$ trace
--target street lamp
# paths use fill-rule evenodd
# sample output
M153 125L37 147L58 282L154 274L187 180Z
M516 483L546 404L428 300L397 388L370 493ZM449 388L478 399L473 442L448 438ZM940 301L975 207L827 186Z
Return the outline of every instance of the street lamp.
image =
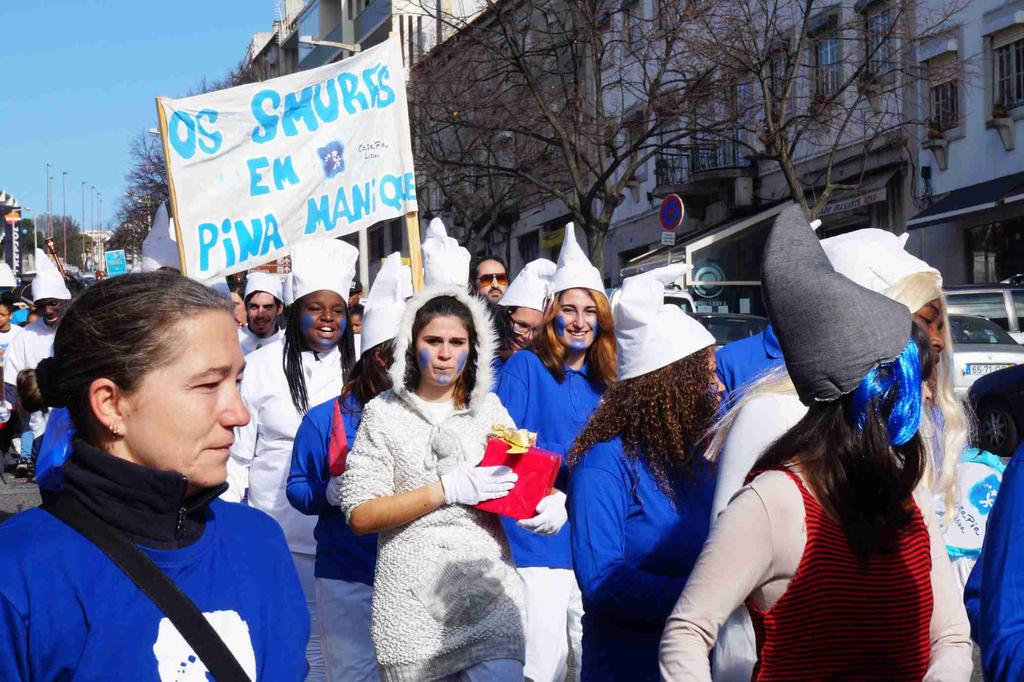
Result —
M62 194L63 198L62 211L63 243L63 256L65 267L67 266L67 207L66 184L66 180L68 175L68 171L62 171Z
M51 182L53 178L50 174L50 170L54 164L50 162L46 162L46 200L47 222L47 234L48 236L50 231L51 209Z

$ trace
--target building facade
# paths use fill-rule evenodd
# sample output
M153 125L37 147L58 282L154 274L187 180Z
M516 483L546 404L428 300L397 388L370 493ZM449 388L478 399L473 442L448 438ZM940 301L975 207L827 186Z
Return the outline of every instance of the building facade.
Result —
M976 0L959 13L956 24L947 34L922 47L918 60L928 79L920 86L919 99L929 115L929 126L921 133L919 157L921 191L929 205L907 221L910 249L942 271L946 284L994 283L1024 273L1024 1Z

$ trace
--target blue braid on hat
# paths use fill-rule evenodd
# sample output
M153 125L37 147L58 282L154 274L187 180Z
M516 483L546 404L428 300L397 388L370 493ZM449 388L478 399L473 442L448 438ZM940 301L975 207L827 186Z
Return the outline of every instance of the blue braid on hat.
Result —
M894 360L882 364L870 371L854 391L850 408L852 417L859 430L863 430L867 420L869 405L874 404L883 416L888 405L888 414L886 426L890 442L894 446L905 445L917 432L920 424L922 404L920 350L915 340L911 337L902 353Z

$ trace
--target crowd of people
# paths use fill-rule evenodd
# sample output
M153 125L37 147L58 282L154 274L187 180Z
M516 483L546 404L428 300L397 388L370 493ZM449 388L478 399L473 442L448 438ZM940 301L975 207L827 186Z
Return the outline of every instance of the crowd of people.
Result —
M763 333L717 350L712 334L663 296L690 268L673 264L626 279L612 295L568 226L557 264L540 258L512 277L500 256L473 257L434 219L424 235L422 290L397 252L386 258L367 293L353 284L359 252L342 240L309 241L294 247L288 277L252 271L238 287L197 283L176 272L177 250L167 247L166 211L157 216L142 273L102 280L72 297L55 268L41 267L31 289L39 319L10 337L10 305L0 302L7 412L24 415L23 458L47 467L42 506L0 525L0 680L428 680L564 682L568 680L970 680L975 636L989 680L1019 680L1024 673L1023 525L1014 518L1021 494L1016 460L1008 467L977 566L953 571L945 537L965 492L956 474L969 436L969 416L951 388L954 369L941 276L884 230L863 230L821 241L796 204L780 213L763 253L763 293L770 325ZM512 433L559 464L527 518L494 514L486 506L519 490L531 470L515 465L481 465L490 443Z

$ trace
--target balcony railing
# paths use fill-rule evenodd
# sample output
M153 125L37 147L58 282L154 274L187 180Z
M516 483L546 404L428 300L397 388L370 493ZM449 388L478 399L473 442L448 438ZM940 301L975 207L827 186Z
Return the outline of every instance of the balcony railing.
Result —
M656 159L656 178L658 186L671 185L686 185L698 179L697 174L706 171L750 168L750 159L743 155L744 148L740 144L733 142L719 142L717 143L701 143L676 146L659 152Z
M392 11L392 4L391 0L373 0L368 6L363 9L355 19L355 34L357 43L363 43L373 31L377 29L383 22L391 17Z

